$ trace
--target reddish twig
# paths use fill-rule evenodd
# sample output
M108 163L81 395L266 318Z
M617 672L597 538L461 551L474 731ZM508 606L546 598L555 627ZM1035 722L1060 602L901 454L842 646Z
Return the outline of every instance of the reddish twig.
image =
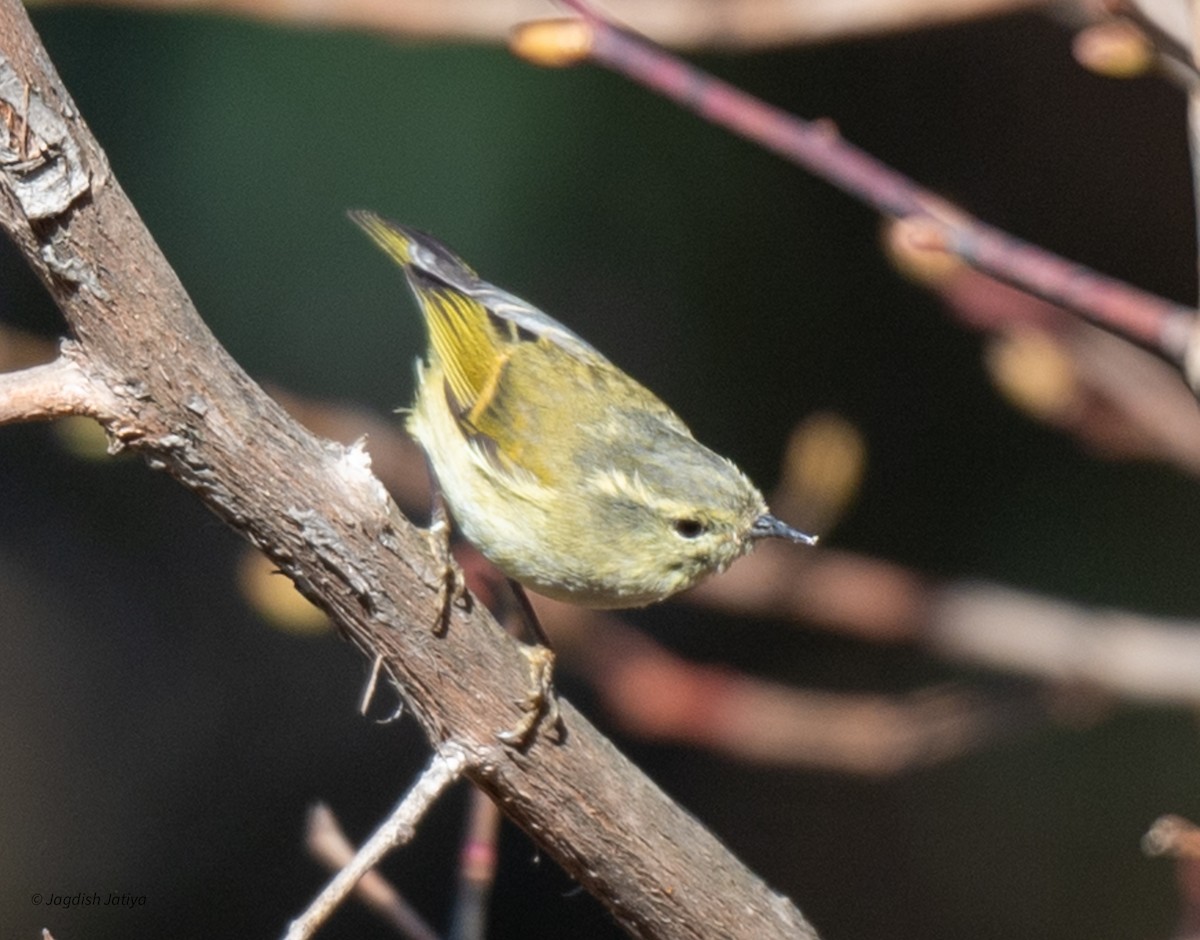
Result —
M625 76L703 117L775 152L884 213L910 222L913 238L959 257L981 271L1075 312L1104 327L1160 352L1173 362L1182 364L1195 311L1060 257L972 217L842 138L831 121L805 121L730 85L641 38L608 24L582 0L563 0L585 20L566 24L565 38L577 55L542 59L552 65L585 58ZM523 55L526 51L518 32L514 45ZM539 61L536 51L528 56Z
M460 857L454 916L448 936L452 940L483 940L487 935L488 905L496 877L501 816L493 801L482 790L474 789L471 794L468 816Z

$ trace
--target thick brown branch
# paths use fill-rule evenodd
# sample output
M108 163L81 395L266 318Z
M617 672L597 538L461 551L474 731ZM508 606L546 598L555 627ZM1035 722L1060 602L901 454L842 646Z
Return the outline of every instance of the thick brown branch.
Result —
M22 251L64 312L92 382L110 391L112 406L99 416L116 445L134 450L197 493L214 512L269 556L373 660L377 655L435 746L453 738L471 754L465 773L638 937L815 937L799 912L750 873L715 839L633 767L567 703L562 703L567 740L559 745L539 738L523 753L500 745L495 732L517 724L528 665L514 642L480 606L456 607L445 632L434 634L442 576L423 536L401 516L367 466L366 453L317 439L300 427L246 375L213 338L123 192L53 69L18 0L0 0L0 224Z

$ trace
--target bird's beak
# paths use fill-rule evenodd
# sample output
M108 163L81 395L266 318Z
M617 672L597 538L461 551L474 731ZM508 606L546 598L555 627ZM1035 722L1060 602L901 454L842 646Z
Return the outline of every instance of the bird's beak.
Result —
M803 533L770 514L763 514L757 518L751 527L749 534L751 539L769 538L780 538L811 546L816 545L819 537Z

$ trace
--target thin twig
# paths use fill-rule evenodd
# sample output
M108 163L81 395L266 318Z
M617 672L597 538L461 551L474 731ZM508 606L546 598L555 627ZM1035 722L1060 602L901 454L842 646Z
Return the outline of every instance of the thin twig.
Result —
M806 121L770 105L642 39L607 23L582 0L563 0L582 15L590 31L580 49L589 60L630 78L704 118L779 154L885 214L905 219L913 226L913 237L958 257L982 271L1068 309L1163 354L1173 362L1182 364L1195 311L1060 257L972 217L845 140L829 121ZM578 43L577 23L566 24L572 43ZM520 50L520 32L513 42Z
M373 660L368 679L360 698L359 711L361 715L366 716L370 708L377 686L378 679L383 666L383 659L382 655L377 655Z
M378 870L373 869L366 872L354 887L354 892L361 902L408 940L440 940L436 932ZM323 803L313 807L309 814L306 829L306 844L312 856L332 871L338 872L353 861L355 849L340 827L331 809Z
M290 924L285 940L308 940L352 891L364 874L376 866L387 853L408 841L414 834L416 825L447 786L459 778L468 762L466 749L453 742L446 742L438 750L421 776L385 821L358 851L353 860L334 877L303 914Z
M493 801L477 788L472 791L466 829L464 835L460 858L454 915L449 935L450 940L483 940L487 935L488 904L497 869L497 847L501 817Z

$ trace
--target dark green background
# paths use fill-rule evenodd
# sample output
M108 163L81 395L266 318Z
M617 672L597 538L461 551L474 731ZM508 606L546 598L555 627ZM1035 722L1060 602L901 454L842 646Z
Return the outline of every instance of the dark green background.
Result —
M36 12L36 25L119 177L218 337L253 374L314 397L352 401L384 413L407 402L421 328L398 276L343 216L348 207L368 207L438 234L488 277L555 314L672 403L700 436L770 488L787 431L810 410L838 409L867 435L871 461L861 498L828 542L946 577L982 577L1071 599L1187 617L1200 607L1192 544L1200 514L1194 483L1162 468L1105 464L1011 410L992 392L979 361L980 342L881 260L875 215L792 167L595 68L542 72L495 48L418 45L209 19L71 11ZM277 936L324 880L298 843L307 804L327 799L359 839L396 799L425 753L412 724L373 726L355 712L364 663L339 640L286 637L258 623L233 587L240 544L177 485L132 461L84 464L62 452L47 427L0 430L0 938L28 938L45 925L61 940L135 936ZM740 765L704 753L623 742L636 760L835 940L980 937L1113 938L1168 936L1176 913L1171 868L1140 856L1137 839L1154 816L1170 811L1200 816L1195 726L1184 711L1121 707L1093 730L1048 729L935 768L880 782ZM832 117L847 137L993 222L1135 283L1186 301L1194 295L1195 255L1181 95L1152 78L1122 84L1088 76L1070 62L1068 32L1040 18L1015 18L897 38L700 60L720 75L799 114ZM959 674L911 649L880 650L779 624L730 622L667 606L635 618L680 652L823 687L900 691ZM506 832L492 937L618 936L605 913L515 832ZM385 868L435 923L446 921L462 795L442 803L415 843ZM11 259L0 282L0 318L55 334L57 317ZM32 892L146 894L146 908L60 911L32 906ZM353 906L337 916L324 938L389 935Z

